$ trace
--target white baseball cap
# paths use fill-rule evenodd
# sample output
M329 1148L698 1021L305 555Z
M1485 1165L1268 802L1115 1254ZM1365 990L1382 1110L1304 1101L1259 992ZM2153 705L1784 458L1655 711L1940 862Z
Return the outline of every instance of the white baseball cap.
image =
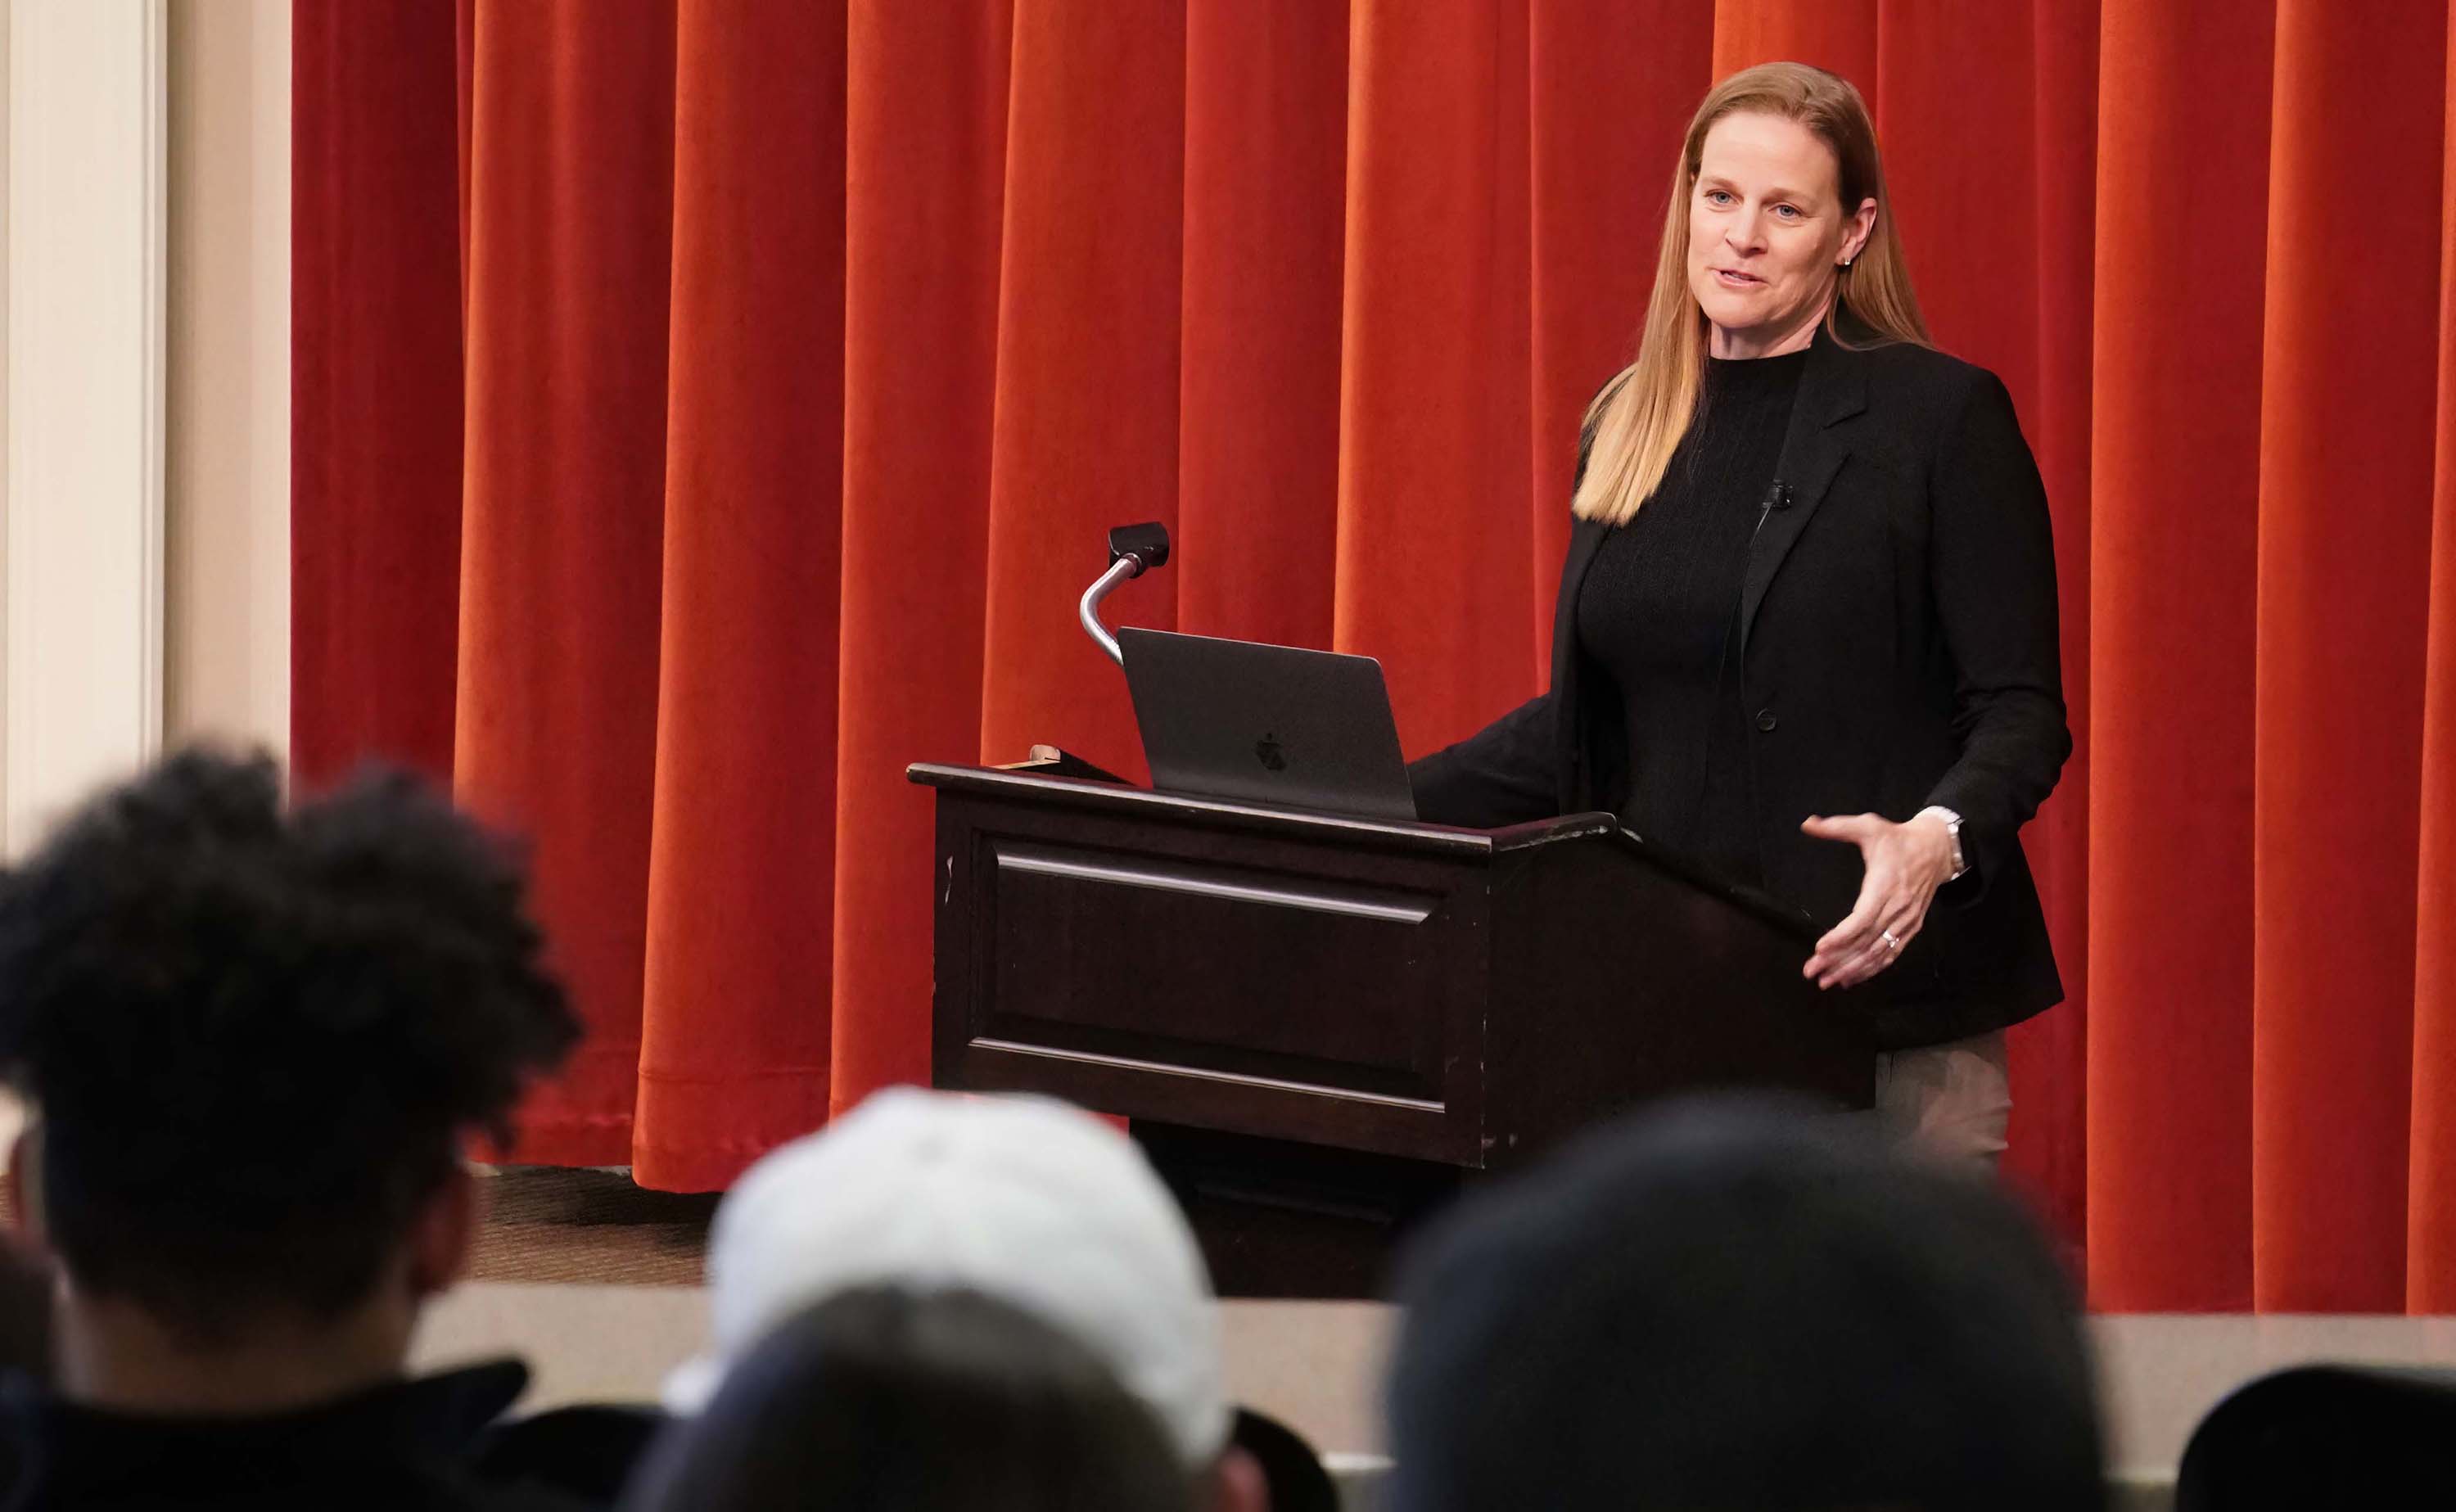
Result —
M879 1093L827 1129L774 1150L747 1172L720 1204L706 1261L713 1347L668 1377L664 1403L678 1414L700 1410L730 1364L793 1314L842 1291L875 1285L972 1290L1023 1309L1090 1346L1155 1414L1193 1468L1208 1464L1227 1443L1232 1417L1224 1393L1217 1310L1200 1253L1173 1197L1128 1136L1095 1117L1046 1097L960 1095L902 1087Z

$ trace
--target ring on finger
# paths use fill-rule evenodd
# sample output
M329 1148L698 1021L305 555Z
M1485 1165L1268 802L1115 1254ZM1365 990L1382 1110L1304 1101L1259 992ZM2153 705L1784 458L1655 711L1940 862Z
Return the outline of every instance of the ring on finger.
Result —
M1889 928L1880 931L1880 940L1888 952L1898 950L1902 942Z

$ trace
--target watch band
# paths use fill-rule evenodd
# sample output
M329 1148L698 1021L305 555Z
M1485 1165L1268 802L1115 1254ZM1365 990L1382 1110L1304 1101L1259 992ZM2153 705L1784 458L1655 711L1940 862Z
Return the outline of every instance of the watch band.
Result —
M1961 839L1962 818L1955 810L1940 806L1929 806L1914 817L1936 817L1946 825L1952 844L1952 879L1956 880L1968 871Z

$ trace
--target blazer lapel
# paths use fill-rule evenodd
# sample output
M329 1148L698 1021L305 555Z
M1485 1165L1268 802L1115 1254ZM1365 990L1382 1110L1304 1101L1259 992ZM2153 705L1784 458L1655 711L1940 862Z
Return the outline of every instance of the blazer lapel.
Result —
M1575 520L1567 545L1561 592L1561 602L1574 605L1586 575L1592 564L1601 544L1610 527L1595 521Z
M1595 521L1576 520L1567 544L1561 587L1557 602L1551 655L1551 691L1556 701L1557 739L1560 743L1560 798L1564 812L1573 811L1582 801L1576 755L1579 691L1576 658L1576 608L1584 581L1609 528Z
M1865 409L1864 376L1852 351L1840 347L1821 326L1812 344L1789 421L1775 474L1776 484L1787 491L1787 504L1768 511L1750 544L1740 606L1740 652L1744 666L1750 630L1763 600L1789 552L1798 540L1850 452L1850 428L1843 423Z
M1591 520L1574 520L1566 553L1562 581L1556 603L1553 642L1551 650L1552 688L1561 688L1570 674L1570 658L1575 640L1575 611L1584 580L1609 527Z

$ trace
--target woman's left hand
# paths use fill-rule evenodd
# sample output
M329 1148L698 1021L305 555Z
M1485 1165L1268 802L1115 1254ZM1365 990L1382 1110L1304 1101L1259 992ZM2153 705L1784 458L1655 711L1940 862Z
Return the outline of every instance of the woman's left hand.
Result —
M1898 825L1873 813L1837 817L1811 816L1800 828L1810 836L1858 845L1866 867L1863 884L1852 913L1819 940L1802 973L1823 989L1855 986L1888 968L1919 931L1934 893L1953 874L1953 839L1942 820L1924 816Z

